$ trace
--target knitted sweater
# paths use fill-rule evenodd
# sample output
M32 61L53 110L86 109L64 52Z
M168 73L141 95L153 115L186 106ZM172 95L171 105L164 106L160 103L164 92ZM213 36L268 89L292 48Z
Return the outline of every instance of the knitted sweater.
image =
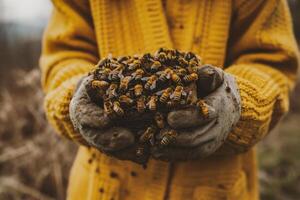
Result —
M58 133L80 144L81 146L71 172L68 193L68 199L169 199L258 199L256 177L256 164L253 146L266 136L288 110L289 99L288 95L295 81L298 62L296 43L292 31L290 14L285 0L252 1L242 0L226 0L222 1L206 0L167 0L163 2L159 0L53 0L54 6L53 15L45 32L41 62L43 88L46 93L45 108L49 122L55 127ZM78 80L89 72L99 59L111 53L115 56L149 52L153 52L160 47L166 47L195 52L202 57L203 61L222 68L236 77L242 101L242 111L240 120L230 133L224 145L212 156L203 160L170 164L165 162L151 160L146 169L127 161L120 161L109 157L88 146L82 137L74 130L69 117L69 104Z

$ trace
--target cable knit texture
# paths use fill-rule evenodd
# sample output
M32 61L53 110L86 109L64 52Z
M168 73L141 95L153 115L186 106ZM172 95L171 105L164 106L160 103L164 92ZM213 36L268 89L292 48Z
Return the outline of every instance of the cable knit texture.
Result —
M295 80L298 62L296 43L292 31L290 14L285 0L252 1L242 0L227 0L221 1L205 0L201 1L193 0L185 1L177 0L92 0L53 0L54 10L44 37L41 61L43 87L46 94L45 103L45 110L50 123L55 127L58 133L82 145L79 151L71 172L67 199L131 199L159 200L166 199L258 199L256 164L253 146L265 136L288 110L289 101L288 97ZM201 56L204 62L221 67L227 72L235 75L242 101L242 112L241 119L229 135L224 145L215 155L200 161L171 164L159 161L151 160L146 169L127 161L120 161L102 154L96 150L87 146L86 142L74 129L69 117L69 104L78 81L91 70L100 58L107 56L111 53L115 56L151 52L160 47L175 48L186 51L193 51ZM235 154L228 156L228 152Z

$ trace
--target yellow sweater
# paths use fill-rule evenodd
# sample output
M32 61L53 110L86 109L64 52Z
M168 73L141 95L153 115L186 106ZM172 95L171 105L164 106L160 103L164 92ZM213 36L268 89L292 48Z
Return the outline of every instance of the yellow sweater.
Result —
M155 0L52 0L55 6L51 20L45 33L41 61L43 87L46 93L45 108L49 121L61 135L81 144L69 181L68 199L101 199L106 200L115 199L143 199L147 200L174 199L258 199L258 192L256 178L256 164L253 146L269 132L288 109L288 95L294 83L298 63L296 43L292 31L290 14L285 0L259 0L255 1L241 0L167 0L163 2ZM204 61L223 68L228 72L236 76L242 100L242 113L240 121L230 134L225 143L216 154L204 160L171 164L159 161L151 160L147 169L127 161L121 161L108 157L89 147L78 133L73 128L69 117L68 106L78 80L90 71L100 58L111 53L115 56L156 51L160 47L168 47L192 51L200 55Z

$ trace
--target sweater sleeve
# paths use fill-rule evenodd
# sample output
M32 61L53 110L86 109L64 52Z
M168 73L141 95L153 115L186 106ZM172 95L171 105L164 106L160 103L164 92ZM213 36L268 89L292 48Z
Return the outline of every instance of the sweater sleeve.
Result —
M82 137L74 130L69 117L69 104L78 81L92 69L98 59L98 54L91 17L89 9L88 1L78 0L53 0L54 9L49 23L44 34L40 63L42 74L42 85L46 95L44 102L44 106L47 118L59 134L77 142L82 144L86 144Z
M289 93L293 87L296 78L298 62L298 52L296 42L293 33L291 19L287 3L285 0L251 1L244 0L238 5L233 18L229 43L228 54L228 67L224 70L235 75L240 92L242 103L242 111L240 120L237 125L229 135L226 142L235 152L243 152L250 148L263 138L277 123L282 116L288 111L289 103Z

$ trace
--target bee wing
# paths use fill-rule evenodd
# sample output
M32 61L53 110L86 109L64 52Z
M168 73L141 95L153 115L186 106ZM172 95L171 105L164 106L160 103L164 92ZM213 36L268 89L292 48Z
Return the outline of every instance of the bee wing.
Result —
M149 80L149 77L144 77L140 80L145 81Z
M121 70L118 74L118 76L121 80L122 79L124 78L124 74L123 76L122 72Z
M165 91L163 90L161 90L155 93L155 94L159 96L163 94L162 93Z
M170 79L171 78L171 74L169 72L166 76L167 79Z
M173 92L170 96L170 99L173 99L175 95Z
M152 90L156 88L156 81L154 81L150 87L151 91Z
M153 135L150 139L150 143L152 146L155 145L155 137Z
M182 92L181 94L184 96L187 96L187 92L183 91Z

